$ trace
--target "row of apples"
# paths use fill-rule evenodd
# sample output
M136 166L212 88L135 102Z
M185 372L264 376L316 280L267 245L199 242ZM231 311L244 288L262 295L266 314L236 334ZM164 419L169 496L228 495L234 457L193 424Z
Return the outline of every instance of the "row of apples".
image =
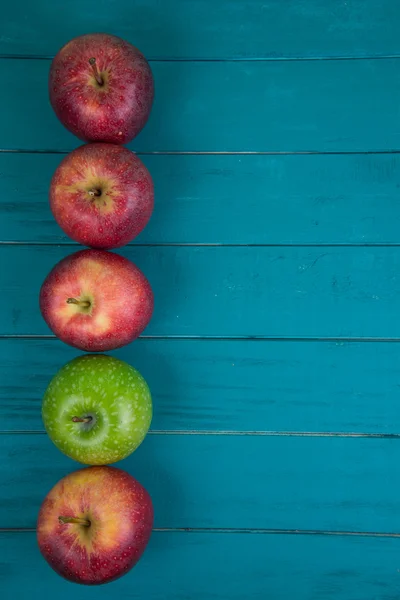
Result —
M108 250L125 245L137 236L147 224L153 211L154 195L152 177L138 157L122 145L132 140L146 124L153 103L154 85L151 70L145 57L127 41L107 34L90 34L73 39L60 50L52 62L49 79L50 102L56 114L65 127L86 143L65 157L54 173L50 188L50 206L56 221L68 236L89 249L78 251L60 261L47 276L40 290L40 308L45 321L58 338L71 346L90 353L102 353L128 344L140 335L149 322L153 311L153 292L145 276L130 260ZM66 475L47 495L40 509L37 526L38 543L42 554L53 569L68 580L89 585L109 582L128 572L140 558L150 538L153 522L153 508L150 496L143 486L127 472L107 465L128 457L146 437L152 418L152 398L146 382L138 371L125 362L104 354L84 354L67 363L52 379L43 397L42 418L48 435L61 452L75 460L90 466Z

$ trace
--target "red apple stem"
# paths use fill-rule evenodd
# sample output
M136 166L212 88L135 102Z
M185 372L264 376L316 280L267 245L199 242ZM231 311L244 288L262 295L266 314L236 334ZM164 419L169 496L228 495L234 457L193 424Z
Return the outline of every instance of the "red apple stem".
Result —
M88 194L93 197L97 197L101 196L101 191L99 189L93 188L88 191Z
M72 517L59 516L58 519L60 524L70 524L68 523L76 524L85 525L83 526L89 527L92 523L87 519Z
M72 422L79 423L89 423L92 419L92 417L85 417L81 418L81 417L74 416L73 418L72 416Z
M79 300L75 298L69 298L65 301L69 304L74 304L79 306L83 308L89 308L91 304L89 301L85 300Z
M104 85L104 82L97 68L96 60L97 59L93 57L89 59L89 63L91 66L96 80L99 85L102 86Z

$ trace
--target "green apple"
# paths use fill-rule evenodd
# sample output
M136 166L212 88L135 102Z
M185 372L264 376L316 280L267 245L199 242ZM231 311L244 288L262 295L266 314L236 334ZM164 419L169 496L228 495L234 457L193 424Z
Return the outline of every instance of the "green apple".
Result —
M105 355L84 355L69 362L57 373L50 383L44 395L42 407L42 417L47 433L54 443L63 453L79 462L92 465L107 464L121 460L129 455L141 444L149 429L152 417L152 404L151 395L146 382L139 372L124 361Z

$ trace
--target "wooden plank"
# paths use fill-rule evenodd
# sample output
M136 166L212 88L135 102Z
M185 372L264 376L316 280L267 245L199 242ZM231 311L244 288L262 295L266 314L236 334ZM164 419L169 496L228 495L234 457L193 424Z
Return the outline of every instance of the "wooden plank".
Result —
M152 425L152 430L345 432L391 434L400 432L400 413L398 409L398 389L400 385L400 356L398 343L333 343L275 342L172 340L141 340L114 354L138 368L148 381L152 392L155 410ZM79 353L57 340L0 340L0 430L44 430L40 413L41 398L50 380L61 366Z
M265 247L132 247L124 248L122 253L138 265L149 279L155 293L155 312L145 334L153 335L250 336L367 336L400 337L400 325L398 313L400 249L393 247L273 248ZM48 329L38 310L38 293L43 280L55 263L70 252L71 248L59 248L51 246L2 246L0 250L1 269L0 334L49 334Z
M370 598L385 600L399 597L399 540L387 538L360 538L293 535L258 535L165 532L155 532L141 560L130 573L108 586L90 588L74 585L63 580L51 570L39 554L34 533L0 533L0 542L5 551L2 556L0 577L4 597L16 600L25 600L28 586L44 600L69 600L72 593L75 600L110 599L110 593L125 600L141 597L151 600L203 600L210 597L216 600L252 598L262 599L268 597L278 600L308 600L312 599L363 600Z
M400 219L398 208L398 183L400 179L400 156L395 154L381 155L286 155L270 156L198 155L142 156L153 177L156 191L156 208L149 224L137 239L137 243L218 243L222 244L399 243ZM0 241L8 241L72 243L58 227L50 212L47 198L50 179L63 156L42 154L0 154L0 177L3 199L0 205Z
M346 151L399 150L400 128L398 109L400 102L400 82L397 59L352 61L205 62L162 62L153 64L156 84L156 99L150 120L131 147L142 151ZM49 104L47 88L49 60L0 60L0 80L7 81L0 98L0 113L1 147L7 149L70 150L80 143L57 120ZM29 111L26 103L29 90Z
M26 0L17 4L7 3L2 12L3 33L0 42L0 53L32 54L52 55L72 37L94 31L106 31L127 38L150 57L238 57L359 56L399 52L398 38L399 18L396 3L391 0L350 0L332 3L325 0L305 0L287 1L282 7L282 0L221 0L217 3L210 0L172 0L168 3L155 0L138 0L133 3L128 0L110 2L86 0L84 7L78 0L70 0L67 5L61 0L55 0L50 4L44 0L37 0L34 5Z
M257 528L379 532L400 531L400 519L395 484L400 475L400 441L396 439L366 438L323 438L272 436L167 435L149 435L136 452L119 464L145 485L153 499L155 510L155 527L164 528L208 527L217 528ZM2 496L0 503L0 527L34 527L39 507L49 489L64 475L81 466L60 453L45 434L0 434Z

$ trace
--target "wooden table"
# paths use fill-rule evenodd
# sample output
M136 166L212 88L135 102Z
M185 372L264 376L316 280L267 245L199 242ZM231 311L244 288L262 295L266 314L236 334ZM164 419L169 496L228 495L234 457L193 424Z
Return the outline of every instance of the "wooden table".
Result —
M3 4L0 43L0 130L1 350L0 593L3 600L52 599L259 600L389 600L400 595L400 432L400 6L397 0L280 0L25 0ZM136 44L150 59L156 82L156 100L149 124L130 147L139 153L155 178L156 196L154 218L135 244L120 251L139 265L152 283L156 300L154 318L142 338L115 354L140 369L152 388L155 412L151 433L137 452L120 464L147 487L155 502L155 531L143 559L130 574L109 586L92 589L70 585L53 573L38 553L34 530L39 504L56 481L79 465L61 455L44 433L40 413L41 397L51 377L68 360L79 354L51 336L38 309L38 291L52 265L76 248L57 227L46 200L50 178L63 155L80 143L59 124L48 103L47 79L51 56L71 37L93 31L113 32Z

